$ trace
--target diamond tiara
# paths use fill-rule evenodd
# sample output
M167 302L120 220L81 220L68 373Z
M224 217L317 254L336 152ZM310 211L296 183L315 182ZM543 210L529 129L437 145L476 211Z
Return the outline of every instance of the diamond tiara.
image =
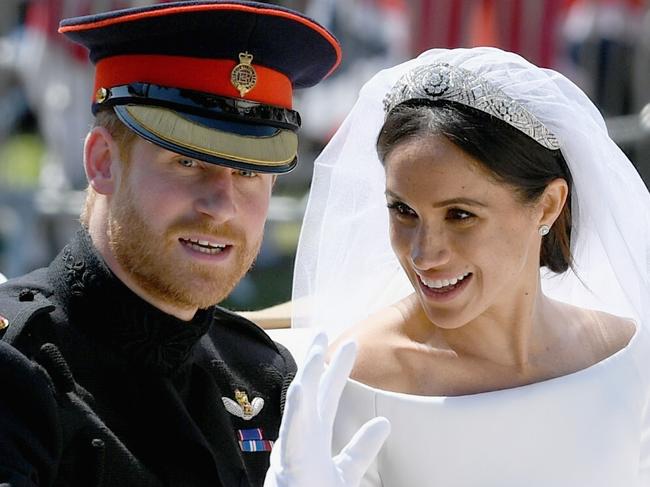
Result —
M532 138L544 147L553 150L559 149L560 145L555 135L551 132L531 113L523 106L489 83L463 68L441 63L437 64L418 66L401 77L384 99L384 109L387 115L399 104L412 100L450 100L482 111L500 119Z

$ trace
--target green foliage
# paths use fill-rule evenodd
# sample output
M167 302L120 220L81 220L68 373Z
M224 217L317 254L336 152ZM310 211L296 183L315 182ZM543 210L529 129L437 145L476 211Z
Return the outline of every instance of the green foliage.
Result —
M42 158L44 153L44 146L42 140L38 135L31 133L19 133L11 136L4 141L0 146L0 192L3 187L15 190L35 188L38 184Z

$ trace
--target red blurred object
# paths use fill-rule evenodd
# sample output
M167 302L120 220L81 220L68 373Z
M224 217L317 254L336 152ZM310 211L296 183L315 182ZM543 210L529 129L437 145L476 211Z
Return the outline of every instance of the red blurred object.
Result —
M411 12L414 26L413 49L416 53L435 47L455 48L482 45L490 45L519 53L536 64L543 66L553 65L556 48L556 31L570 0L413 0Z

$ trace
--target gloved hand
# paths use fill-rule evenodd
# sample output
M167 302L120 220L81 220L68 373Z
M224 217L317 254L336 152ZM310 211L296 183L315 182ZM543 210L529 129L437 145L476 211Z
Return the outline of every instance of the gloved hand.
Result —
M327 339L324 334L318 334L308 352L308 358L289 388L278 440L275 444L271 454L270 467L263 487L357 487L390 431L390 423L386 418L380 417L370 420L361 427L342 451L333 457L331 452L332 430L340 397L354 362L357 346L351 341L341 346L325 371L325 358Z

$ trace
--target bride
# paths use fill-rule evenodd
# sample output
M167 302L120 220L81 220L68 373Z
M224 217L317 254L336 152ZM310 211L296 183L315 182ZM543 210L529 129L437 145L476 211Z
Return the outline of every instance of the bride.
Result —
M517 55L490 48L427 51L418 58L377 74L363 89L350 115L317 161L311 195L298 251L294 288L294 326L325 328L337 345L351 338L358 342L358 357L339 404L332 447L337 452L363 423L378 415L390 419L391 433L361 485L399 487L412 484L438 486L650 486L650 351L646 334L650 316L650 197L634 167L609 137L601 115L582 92L559 73L534 66Z

